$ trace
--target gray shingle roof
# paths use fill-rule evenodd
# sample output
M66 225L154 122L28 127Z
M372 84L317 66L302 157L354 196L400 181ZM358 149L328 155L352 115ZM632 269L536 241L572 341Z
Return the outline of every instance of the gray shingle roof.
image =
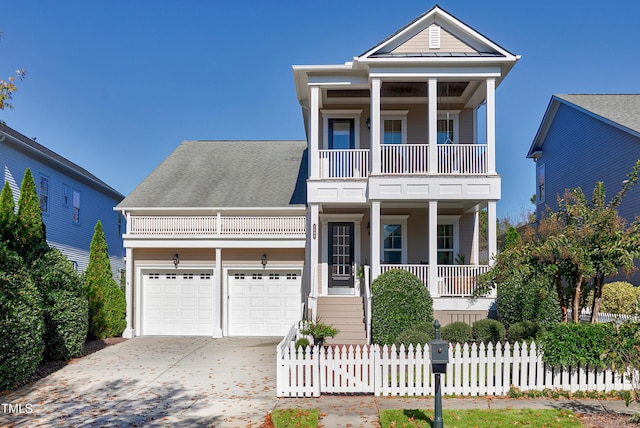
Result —
M304 206L306 199L307 158L306 141L185 141L171 154L141 183L119 204L117 208L172 208L277 207Z
M564 94L560 95L554 96L561 99L634 131L640 133L640 94Z

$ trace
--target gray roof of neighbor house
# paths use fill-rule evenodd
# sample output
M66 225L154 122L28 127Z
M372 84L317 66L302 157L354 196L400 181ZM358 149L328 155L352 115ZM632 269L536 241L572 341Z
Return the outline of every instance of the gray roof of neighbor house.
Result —
M7 143L15 145L15 147L27 152L44 163L48 164L70 176L74 176L81 181L88 183L102 192L117 200L121 200L124 196L106 183L85 169L67 159L37 142L33 139L29 138L5 124L0 124L0 137L5 135L11 138L4 141Z
M150 208L222 208L279 207L302 206L306 204L307 156L306 141L185 141L172 153L115 208L121 209Z
M640 133L640 94L561 94L555 96L561 99L569 102L581 108L632 130Z

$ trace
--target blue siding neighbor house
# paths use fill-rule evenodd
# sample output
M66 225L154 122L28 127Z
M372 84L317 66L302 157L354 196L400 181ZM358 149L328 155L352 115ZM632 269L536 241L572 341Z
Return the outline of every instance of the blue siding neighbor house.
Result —
M621 188L626 177L640 156L640 94L572 94L570 95L553 95L527 156L536 162L536 216L538 221L548 207L555 210L557 206L557 196L562 196L565 190L580 187L587 197L591 197L595 184L601 180L606 188L608 199L612 198ZM619 214L630 222L640 215L640 185L629 191L619 208ZM632 278L615 278L629 281L640 286L640 274L636 273Z
M0 159L3 169L3 183L8 181L17 204L21 185L25 170L30 168L39 194L48 243L59 250L74 262L78 271L85 271L88 264L90 244L96 223L99 219L103 226L115 279L119 282L120 273L124 268L124 250L122 242L122 234L125 229L124 219L120 213L114 212L113 208L125 197L86 170L6 125L1 125L0 130Z

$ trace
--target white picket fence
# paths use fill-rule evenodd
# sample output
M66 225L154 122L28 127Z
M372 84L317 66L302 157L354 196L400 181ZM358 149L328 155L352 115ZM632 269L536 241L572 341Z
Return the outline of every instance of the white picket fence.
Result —
M277 348L277 397L316 397L324 393L352 394L365 393L381 396L418 396L433 395L435 378L431 368L428 346L391 347L378 345L314 347L296 350L290 334L288 342L283 341ZM441 378L441 389L443 394L462 396L506 395L512 386L522 391L535 390L599 391L630 390L632 385L627 378L611 371L589 367L567 368L562 369L546 367L534 343L528 346L524 344L473 344L450 346L448 370Z

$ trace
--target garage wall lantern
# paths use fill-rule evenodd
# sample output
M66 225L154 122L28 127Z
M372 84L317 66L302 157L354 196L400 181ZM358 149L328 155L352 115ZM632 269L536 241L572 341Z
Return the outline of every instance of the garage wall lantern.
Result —
M179 255L180 254L176 253L173 258L173 263L176 269L178 266L180 261L179 259Z
M266 267L267 263L267 255L265 254L263 254L261 259L261 263L264 269Z

